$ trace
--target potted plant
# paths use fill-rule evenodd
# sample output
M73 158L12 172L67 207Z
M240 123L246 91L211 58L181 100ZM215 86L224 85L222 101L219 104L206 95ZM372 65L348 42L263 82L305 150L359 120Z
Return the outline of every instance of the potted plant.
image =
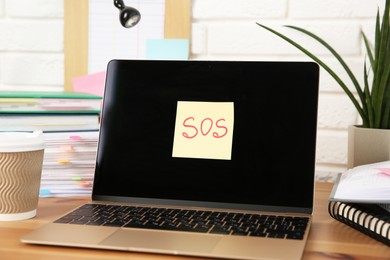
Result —
M309 31L299 27L293 26L285 26L287 27L299 31L312 38L324 46L336 58L348 75L357 94L357 98L353 93L350 86L347 86L339 76L326 64L314 54L295 41L277 31L259 23L256 23L260 26L285 40L297 48L317 63L332 76L348 96L357 110L363 125L355 126L350 126L348 130L348 167L381 161L390 160L390 31L389 16L390 0L386 0L384 13L381 20L379 10L376 17L375 41L372 47L363 31L362 34L369 61L369 67L365 60L363 69L364 77L364 82L362 87L351 70L341 56L326 42L321 38Z

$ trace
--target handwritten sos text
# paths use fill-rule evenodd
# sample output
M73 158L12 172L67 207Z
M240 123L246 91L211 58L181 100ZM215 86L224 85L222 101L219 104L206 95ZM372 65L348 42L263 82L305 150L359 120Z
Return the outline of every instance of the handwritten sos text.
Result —
M190 139L194 138L199 135L199 131L203 136L207 136L213 129L217 129L211 133L214 138L222 138L227 135L228 131L228 128L224 125L225 119L221 118L215 121L215 125L213 119L207 117L200 121L200 122L193 117L187 117L183 122L183 126L187 128L188 128L189 132L182 132L182 136L188 139Z

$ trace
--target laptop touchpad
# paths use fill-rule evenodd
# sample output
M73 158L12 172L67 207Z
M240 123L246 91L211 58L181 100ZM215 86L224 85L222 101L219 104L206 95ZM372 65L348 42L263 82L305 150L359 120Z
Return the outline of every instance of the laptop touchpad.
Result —
M113 248L117 248L122 250L126 249L132 251L154 252L179 254L182 252L187 252L196 251L198 254L203 252L206 253L210 253L220 240L221 238L204 234L195 233L165 232L149 230L140 230L120 229L99 244L103 246L108 246Z

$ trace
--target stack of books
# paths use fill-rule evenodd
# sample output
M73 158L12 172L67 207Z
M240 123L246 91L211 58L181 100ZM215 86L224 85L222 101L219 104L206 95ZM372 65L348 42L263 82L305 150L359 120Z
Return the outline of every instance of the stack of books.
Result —
M390 246L390 161L383 162L359 166L351 169L339 175L335 183L331 194L329 200L328 208L330 216L339 221L350 226L371 237L389 246Z
M68 92L33 92L29 93L23 92L0 92L0 127L1 131L32 131L36 130L49 131L65 131L98 130L99 126L99 115L101 107L101 97L89 94Z
M29 93L23 92L0 92L0 131L31 131L42 130L45 140L45 148L42 172L40 196L74 196L91 194L99 132L99 120L102 97L90 94L66 92L33 92Z
M40 197L78 196L84 196L91 195L95 166L95 162L98 140L98 131L74 131L70 132L45 132L44 136L46 143L43 162L40 192Z

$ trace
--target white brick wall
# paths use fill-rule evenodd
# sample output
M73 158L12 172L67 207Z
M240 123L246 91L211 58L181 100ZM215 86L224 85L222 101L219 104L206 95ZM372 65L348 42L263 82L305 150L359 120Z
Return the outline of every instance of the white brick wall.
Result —
M63 90L64 78L64 59L63 51L64 47L63 26L63 0L0 0L0 90L16 90L34 91L38 90L49 91L59 91Z
M7 6L7 13L10 17L27 18L45 18L43 19L52 18L63 18L63 0L6 0Z
M0 18L4 18L3 17L5 13L4 10L5 12L4 8L5 10L4 5L4 0L0 0Z
M290 12L289 12L292 18L303 19L329 19L358 18L372 18L372 15L376 13L377 9L377 4L385 1L363 0L358 1L354 0L290 0Z
M336 48L358 76L358 80L362 82L362 75L365 52L359 31L364 30L369 37L373 39L375 17L378 6L382 12L385 0L215 0L192 0L192 24L191 59L276 60L308 60L308 58L279 38L266 31L254 23L259 22L284 32L317 54L334 69L346 83L351 83L336 61L324 49L304 35L282 27L286 24L301 26L318 34ZM0 0L0 90L63 90L63 4L63 0ZM333 179L336 173L346 169L347 153L347 125L359 123L357 113L349 100L332 78L323 70L321 71L317 154L317 176L321 179Z
M361 83L365 53L360 33L362 28L369 38L373 40L375 18L378 6L383 12L384 0L274 0L244 0L240 1L228 0L192 0L192 13L193 21L192 25L191 58L196 59L233 59L256 60L307 60L309 59L283 40L256 25L256 21L285 33L316 54L334 69L347 84L351 85L349 78L336 61L326 50L308 37L298 32L282 27L282 25L296 25L312 31L330 43L343 57ZM321 69L317 150L317 175L318 179L333 180L337 172L346 170L347 154L347 125L359 123L359 118L354 107L342 90L328 73Z

